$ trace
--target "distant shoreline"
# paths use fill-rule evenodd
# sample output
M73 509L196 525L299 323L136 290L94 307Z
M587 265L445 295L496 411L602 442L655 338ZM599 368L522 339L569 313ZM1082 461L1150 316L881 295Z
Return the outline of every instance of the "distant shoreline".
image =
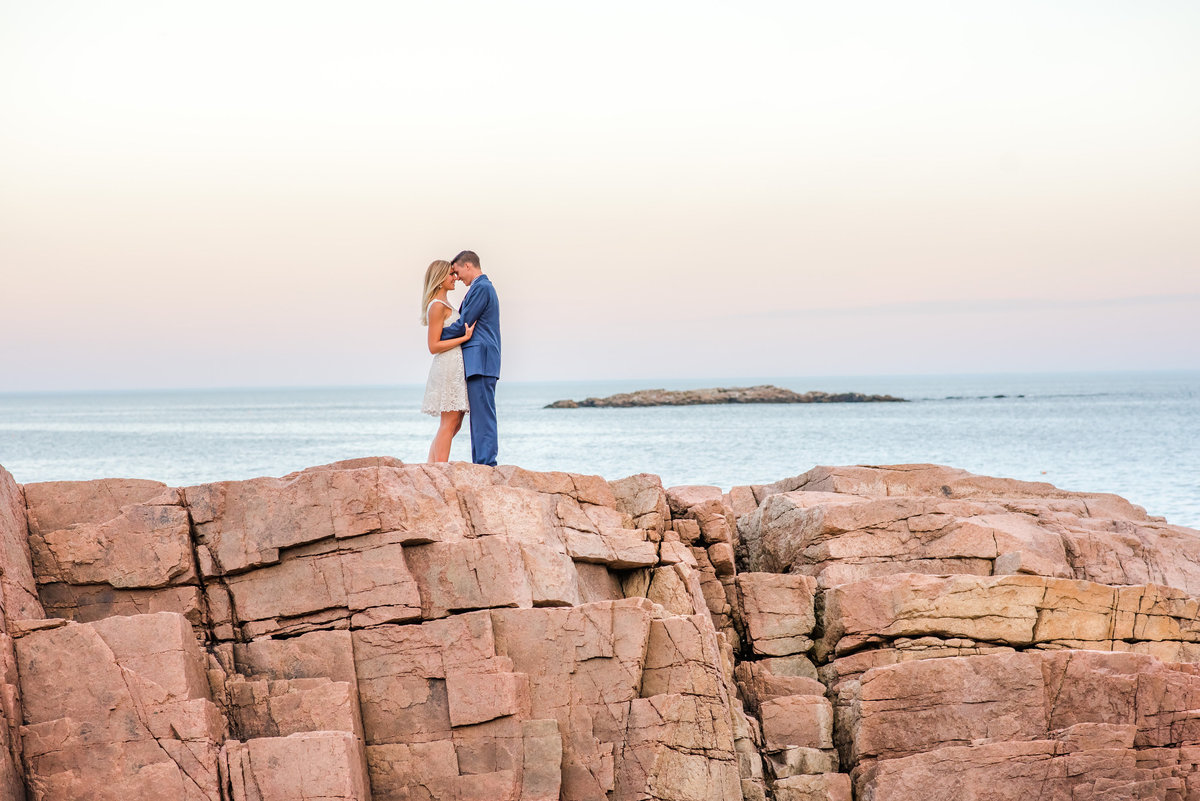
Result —
M854 392L846 393L830 393L815 391L799 393L772 385L760 385L751 387L722 387L687 390L650 389L616 394L602 398L590 397L580 401L566 399L553 402L543 407L549 409L598 408L637 408L661 406L676 406L742 404L846 403L907 402L907 399L886 395L873 395Z

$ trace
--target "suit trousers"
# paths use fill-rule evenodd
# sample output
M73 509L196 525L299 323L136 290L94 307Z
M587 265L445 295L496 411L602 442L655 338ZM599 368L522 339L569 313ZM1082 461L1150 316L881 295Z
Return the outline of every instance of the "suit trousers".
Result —
M470 410L469 416L472 452L473 463L495 466L497 462L498 448L498 438L495 399L496 377L477 375L466 378L468 399Z

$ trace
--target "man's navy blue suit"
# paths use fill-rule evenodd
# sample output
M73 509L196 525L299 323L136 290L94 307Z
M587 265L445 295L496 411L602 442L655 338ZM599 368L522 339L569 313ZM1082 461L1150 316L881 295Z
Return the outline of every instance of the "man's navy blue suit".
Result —
M498 451L498 439L495 400L495 387L500 374L501 348L499 305L495 289L486 275L481 274L472 281L461 305L460 320L442 329L441 340L465 335L466 324L476 324L473 335L462 347L470 410L469 414L473 463L496 466Z

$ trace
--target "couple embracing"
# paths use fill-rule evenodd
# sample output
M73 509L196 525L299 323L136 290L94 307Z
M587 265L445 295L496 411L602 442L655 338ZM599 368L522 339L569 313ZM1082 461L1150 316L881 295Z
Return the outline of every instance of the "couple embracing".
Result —
M495 401L495 390L500 371L501 347L498 297L488 277L483 274L478 256L473 251L463 251L449 261L433 261L426 270L421 321L428 326L427 347L434 356L422 405L422 412L440 417L440 425L429 451L428 462L448 462L453 437L460 430L465 415L469 412L473 463L493 466L497 464L498 442ZM458 280L469 286L459 310L455 310L446 298Z

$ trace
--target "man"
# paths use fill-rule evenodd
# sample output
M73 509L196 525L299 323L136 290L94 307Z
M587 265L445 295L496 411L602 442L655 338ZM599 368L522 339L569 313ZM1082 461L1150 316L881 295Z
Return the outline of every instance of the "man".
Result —
M459 320L443 329L441 339L463 336L467 325L475 324L473 337L461 346L466 376L473 463L493 466L497 465L498 441L495 399L495 387L500 374L501 350L498 297L491 282L481 269L479 257L473 251L463 251L452 259L452 271L469 287L461 305Z

